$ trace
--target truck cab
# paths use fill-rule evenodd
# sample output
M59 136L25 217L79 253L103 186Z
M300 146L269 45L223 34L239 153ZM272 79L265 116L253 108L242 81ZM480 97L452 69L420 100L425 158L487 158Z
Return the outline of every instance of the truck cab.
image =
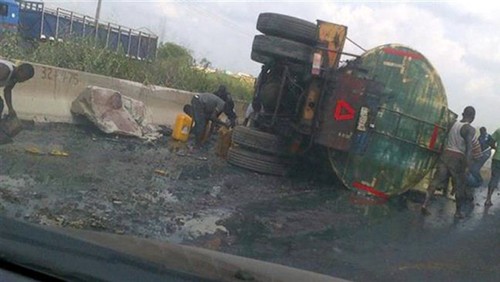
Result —
M16 32L18 27L19 19L19 5L16 1L12 0L0 0L0 34L4 34L4 32L9 31Z

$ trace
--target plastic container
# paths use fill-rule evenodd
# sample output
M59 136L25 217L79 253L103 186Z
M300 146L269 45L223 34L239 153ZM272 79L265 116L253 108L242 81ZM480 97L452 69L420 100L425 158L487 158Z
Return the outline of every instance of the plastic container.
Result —
M188 140L192 124L192 118L188 115L184 113L181 113L177 115L172 136L173 139L184 142Z
M228 129L224 127L221 127L218 132L219 136L215 147L216 155L224 159L227 159L228 150L231 145L232 137L232 129Z

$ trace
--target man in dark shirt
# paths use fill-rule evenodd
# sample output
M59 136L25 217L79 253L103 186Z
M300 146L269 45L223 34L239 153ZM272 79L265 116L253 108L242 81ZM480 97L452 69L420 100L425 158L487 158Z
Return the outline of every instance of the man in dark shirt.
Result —
M478 139L481 147L481 151L483 155L491 156L491 149L495 142L490 134L488 134L486 129L485 127L481 127L480 130L480 135Z
M190 107L185 106L184 111L188 114L193 117L194 125L192 131L195 136L196 147L201 147L207 138L207 132L209 121L215 124L227 127L229 127L235 123L236 116L233 109L235 104L231 101L225 102L215 94L209 93L202 93L193 96ZM220 113L224 113L230 120L229 125L223 122L219 119ZM212 133L211 129L208 135Z
M226 86L224 85L220 85L218 89L218 90L213 93L214 94L220 98L224 101L226 102L231 95L227 90Z
M234 110L234 102L231 94L227 89L225 85L220 85L218 89L218 90L213 93L214 94L223 100L226 104L226 110L225 112L229 119L231 123L231 127L235 127L237 119L236 114ZM211 129L213 132L213 127Z
M487 133L486 128L481 126L480 130L480 134L477 141L478 141L480 148L480 152L477 157L473 161L473 163L467 176L467 184L471 187L480 187L483 183L483 179L480 173L481 169L484 165L491 155L491 150L494 145L494 141L491 135Z

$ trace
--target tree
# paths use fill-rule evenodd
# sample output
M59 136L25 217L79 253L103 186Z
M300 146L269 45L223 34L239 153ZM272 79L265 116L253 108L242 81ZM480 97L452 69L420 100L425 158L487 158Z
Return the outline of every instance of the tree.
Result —
M194 60L190 50L186 49L186 48L176 44L169 42L161 43L158 48L157 55L157 60L164 61L170 61L168 62L176 61L180 63L184 63L190 65L194 65Z
M207 59L206 58L202 58L199 64L199 65L205 69L209 68L210 66L211 68L211 62Z

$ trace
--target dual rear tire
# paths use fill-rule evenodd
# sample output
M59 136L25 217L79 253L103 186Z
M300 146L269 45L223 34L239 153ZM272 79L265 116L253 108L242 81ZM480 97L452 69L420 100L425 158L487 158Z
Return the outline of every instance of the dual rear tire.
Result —
M306 73L310 67L316 41L316 24L301 19L274 13L261 13L257 21L257 29L264 34L254 36L251 55L251 59L262 64L271 64L278 62L287 64L291 72L298 73ZM287 174L289 168L293 166L293 156L288 152L289 144L279 136L248 127L238 126L233 131L232 144L229 150L227 159L229 163L260 173L283 176Z
M238 126L233 131L232 144L229 150L227 159L229 163L241 167L257 172L267 174L282 176L286 175L290 167L293 166L293 159L288 152L288 147L286 143L283 139L276 135L259 131L253 128Z
M265 35L256 35L253 42L251 59L259 63L268 64L274 61L286 61L293 66L295 64L299 66L308 66L312 61L312 56L316 42L316 24L297 18L285 15L273 13L261 13L257 21L257 29Z

